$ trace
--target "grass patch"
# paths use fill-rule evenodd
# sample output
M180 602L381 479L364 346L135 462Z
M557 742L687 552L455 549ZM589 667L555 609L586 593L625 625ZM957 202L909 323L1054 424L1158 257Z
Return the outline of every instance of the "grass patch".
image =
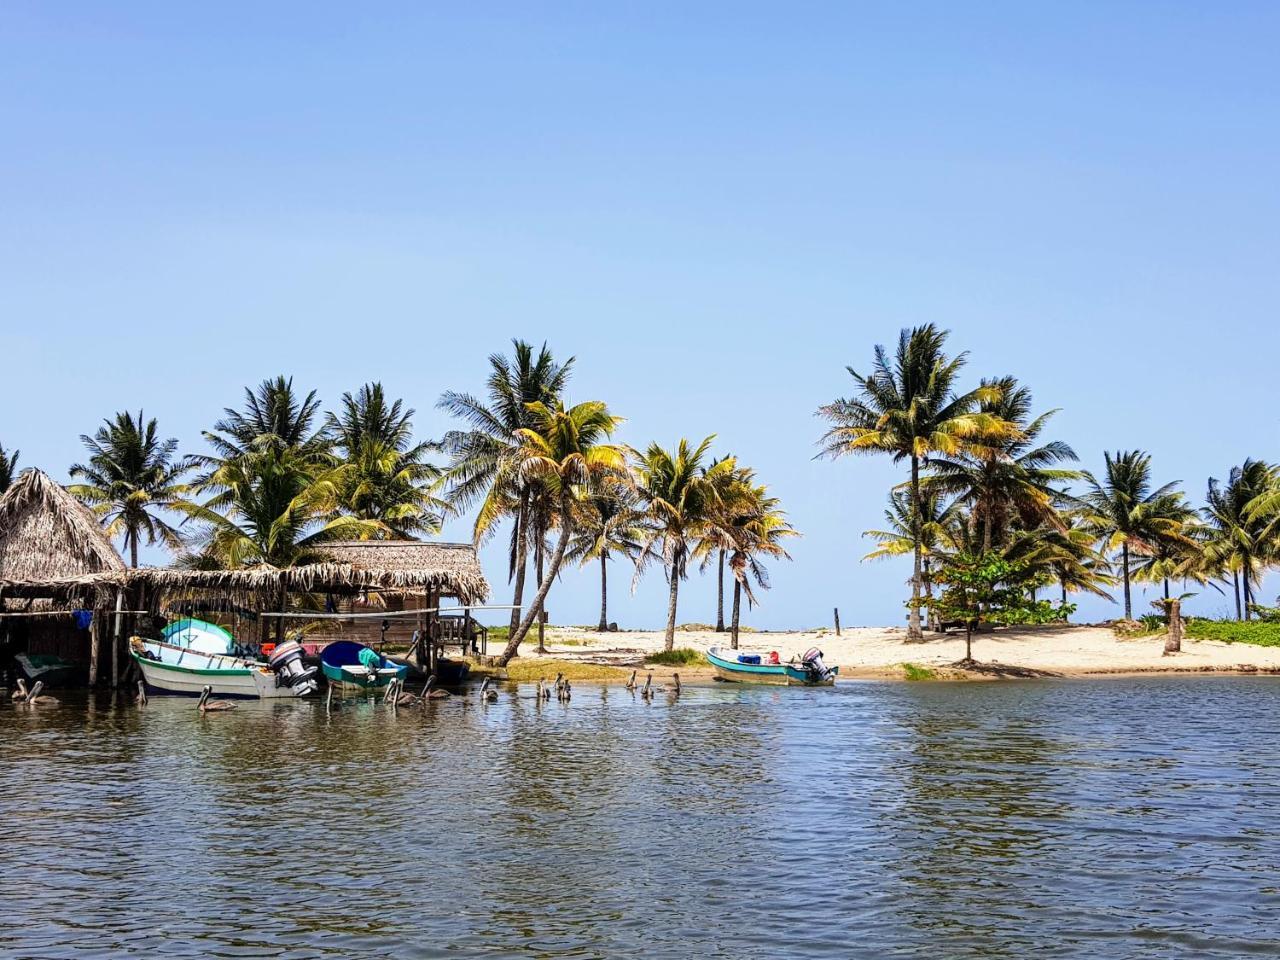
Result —
M505 667L505 679L514 682L534 682L541 678L549 681L553 680L558 672L571 681L586 680L605 680L624 679L629 676L629 671L605 665L560 660L545 658L532 659L515 658ZM501 668L487 668L472 662L470 674L474 677L482 677L486 675L502 676Z
M673 666L706 666L709 662L702 651L690 648L675 648L670 651L661 651L646 657L646 663L651 664Z
M931 669L907 662L905 662L901 664L903 670L904 679L908 681L929 681L937 679L937 674Z
M1198 619L1189 619L1187 623L1186 635L1189 639L1202 640L1212 640L1229 643L1241 643L1260 646L1280 647L1280 623L1257 621L1217 621Z

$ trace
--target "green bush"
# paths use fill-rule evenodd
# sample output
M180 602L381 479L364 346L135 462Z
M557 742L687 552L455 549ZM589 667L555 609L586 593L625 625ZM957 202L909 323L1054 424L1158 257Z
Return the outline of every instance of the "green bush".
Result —
M670 651L660 651L647 657L646 662L650 664L676 666L705 666L708 662L702 651L690 648L675 648Z
M1186 635L1189 639L1204 640L1214 640L1229 643L1242 643L1261 646L1280 646L1280 623L1263 621L1215 621L1196 618L1187 621Z
M901 664L904 674L904 679L908 681L925 681L936 680L937 676L933 670L913 664L913 663L906 662Z

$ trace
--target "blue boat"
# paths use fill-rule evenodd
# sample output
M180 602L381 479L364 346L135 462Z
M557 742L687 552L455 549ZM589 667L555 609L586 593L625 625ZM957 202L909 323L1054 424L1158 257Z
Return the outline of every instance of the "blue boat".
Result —
M320 654L322 672L331 684L342 684L366 690L384 688L393 680L403 679L408 674L408 667L381 656L367 646L353 641L339 640L325 645Z
M745 651L724 650L713 647L707 651L707 657L719 679L731 682L793 686L829 686L834 684L839 667L826 667L822 659L822 652L816 648L811 648L801 657L787 663L770 663L767 655Z

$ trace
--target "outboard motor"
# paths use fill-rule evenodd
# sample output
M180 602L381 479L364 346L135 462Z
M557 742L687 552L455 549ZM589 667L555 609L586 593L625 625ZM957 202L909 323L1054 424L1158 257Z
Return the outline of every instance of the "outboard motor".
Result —
M276 677L277 685L292 689L295 696L305 696L316 692L319 687L314 677L316 667L305 667L302 661L303 649L296 641L288 641L276 646L269 659L269 664Z
M823 654L821 650L815 647L806 651L802 657L802 663L805 669L815 680L824 681L829 680L833 672L823 663Z

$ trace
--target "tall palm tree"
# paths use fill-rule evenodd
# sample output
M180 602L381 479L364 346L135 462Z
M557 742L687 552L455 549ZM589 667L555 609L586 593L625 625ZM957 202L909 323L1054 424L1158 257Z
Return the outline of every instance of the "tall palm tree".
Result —
M936 556L941 546L950 535L949 531L956 523L965 522L963 511L959 504L947 501L934 490L926 487L921 493L919 536L913 535L911 501L909 491L896 489L889 494L890 506L884 513L887 528L864 531L863 536L876 541L878 546L863 557L864 561L909 555L914 550L918 539L922 555L922 580L924 605L929 611L929 622L935 626L932 605L932 574Z
M1213 478L1209 479L1205 507L1201 510L1206 529L1204 552L1206 563L1218 575L1230 574L1233 579L1237 619L1251 619L1254 588L1260 585L1263 570L1278 554L1273 518L1274 508L1280 505L1280 468L1260 460L1246 459L1242 465L1232 467L1224 484Z
M225 408L223 419L217 421L211 431L204 431L203 435L214 449L214 457L200 456L194 459L208 470L223 461L255 452L288 449L307 456L321 457L329 452L331 441L324 428L315 429L320 410L320 403L314 390L300 399L293 389L292 378L278 377L262 381L256 390L246 388L244 409Z
M419 534L439 532L448 505L437 495L443 482L443 471L427 459L439 446L426 441L414 443L412 428L413 409L404 409L401 399L388 403L381 383L371 383L343 396L341 412L327 414L327 429L341 462L350 466L341 498L344 509L361 519L382 521L395 538L405 539Z
M603 402L590 401L568 408L559 399L552 404L537 402L528 405L530 427L521 427L516 434L521 444L515 458L514 471L521 476L541 483L553 494L558 504L559 531L555 549L533 600L511 637L498 663L505 666L515 654L533 622L540 617L547 594L561 567L574 531L574 506L605 478L625 476L626 457L621 447L606 442L622 420L611 414Z
M1105 552L1119 551L1120 573L1123 585L1125 619L1132 619L1131 582L1133 576L1132 555L1152 556L1163 544L1191 544L1191 538L1184 528L1193 515L1174 482L1152 490L1150 455L1140 450L1105 454L1105 471L1101 481L1088 471L1084 475L1088 487L1081 500L1087 511L1084 519L1085 527L1099 539Z
M141 410L136 418L127 412L118 412L113 420L106 420L93 436L81 435L81 440L89 454L88 462L70 467L70 475L83 481L68 487L70 492L92 508L101 519L109 537L123 536L132 567L137 568L139 542L144 536L149 545L160 541L175 552L183 548L179 532L157 511L183 509L187 487L182 478L194 467L189 459L177 456L178 441L174 438L160 439L155 418L145 421Z
M0 494L8 489L17 475L17 467L20 451L15 450L8 454L4 447L0 444Z
M749 605L754 605L755 597L751 588L752 580L762 589L768 589L770 585L767 569L764 564L765 559L791 559L782 542L787 538L800 536L790 525L778 499L768 494L767 487L755 484L753 475L748 470L745 476L740 477L736 489L725 498L734 505L728 523L732 536L733 547L730 556L730 568L734 579L731 624L731 647L737 650L739 642L741 598L745 590Z
M474 527L474 537L478 545L490 537L503 517L513 517L509 559L509 578L515 582L510 628L513 634L518 626L525 584L528 547L535 538L531 515L537 490L534 480L515 471L514 464L523 445L518 431L532 427L530 403L555 404L571 375L574 357L562 363L556 361L544 342L537 354L529 343L513 339L513 359L495 353L488 358L490 372L486 382L487 399L483 401L472 394L450 391L443 394L436 405L462 421L466 428L447 432L441 444L452 460L448 470L451 503L461 511L480 504Z
M995 393L981 401L979 410L1014 426L1017 432L982 444L966 446L953 456L937 456L930 461L931 476L926 481L926 485L954 498L967 509L980 531L981 549L986 552L1003 541L1013 523L1027 530L1044 524L1066 530L1056 508L1067 498L1060 484L1082 477L1079 471L1060 468L1058 464L1078 460L1072 448L1061 441L1037 442L1046 425L1057 411L1052 410L1032 418L1032 393L1012 376L981 381L981 388Z
M707 549L703 557L702 570L709 564L713 555L716 561L717 605L715 632L723 633L726 629L725 620L725 582L726 560L732 548L726 527L722 524L713 524L710 534L705 541ZM713 471L722 458L718 458L710 461L704 471ZM739 478L721 474L724 483L735 483Z
M951 359L943 352L948 333L930 324L901 331L895 356L891 360L885 348L877 344L871 374L863 375L847 367L858 388L857 396L838 399L820 408L817 414L833 424L822 438L820 456L838 457L853 454L887 453L895 462L910 461L909 493L912 510L913 552L912 592L909 613L908 641L921 641L920 610L923 571L920 539L921 469L933 455L953 456L965 450L1018 434L1015 427L980 407L999 398L999 390L986 385L961 394L956 387L958 376L968 357L964 352Z
M729 456L704 470L703 465L714 436L708 436L696 448L682 438L672 452L654 443L643 453L632 451L636 483L652 525L646 536L637 564L637 578L648 563L660 557L669 581L669 594L665 649L673 650L680 580L686 577L688 560L712 526L722 501L726 478L732 478L737 463Z
M574 520L574 534L566 556L567 562L577 562L582 566L599 561L601 583L601 602L598 632L608 631L608 565L612 556L619 555L635 560L641 550L646 531L647 515L640 507L638 493L628 479L606 478L576 506Z

